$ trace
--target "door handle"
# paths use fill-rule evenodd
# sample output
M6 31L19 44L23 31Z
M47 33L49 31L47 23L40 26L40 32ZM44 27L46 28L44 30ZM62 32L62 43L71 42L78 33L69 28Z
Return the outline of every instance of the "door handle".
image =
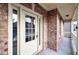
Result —
M36 35L36 39L38 36L39 35Z

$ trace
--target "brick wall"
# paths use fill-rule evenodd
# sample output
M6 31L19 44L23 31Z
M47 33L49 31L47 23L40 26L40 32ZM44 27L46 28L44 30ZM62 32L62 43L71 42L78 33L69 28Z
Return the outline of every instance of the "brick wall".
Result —
M19 3L26 7L38 13L39 13L44 16L47 14L47 11L42 7L38 4L36 3Z
M32 9L32 3L19 3L26 7L30 9Z
M8 41L8 4L1 4L0 2L0 54L8 54L8 49L7 45Z
M57 46L57 37L56 39L57 35L57 9L53 9L55 10L48 11L48 17L47 15L48 19L47 17L48 21L48 36L47 47L56 51L56 46L57 48L56 44Z
M62 30L63 30L62 25L64 24L60 24L63 22L60 17L61 17L59 14L57 9L53 9L55 10L48 11L48 17L47 15L48 23L47 21L48 25L48 34L47 47L54 50L54 51L58 51L57 50L59 46L58 45L60 44L61 34L63 33Z

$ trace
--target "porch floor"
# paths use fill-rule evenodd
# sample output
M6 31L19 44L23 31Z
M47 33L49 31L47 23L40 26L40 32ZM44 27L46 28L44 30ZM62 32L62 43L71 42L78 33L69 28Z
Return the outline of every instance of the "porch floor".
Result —
M63 41L61 43L60 47L57 52L54 51L48 48L44 49L43 51L38 54L43 55L72 55L72 50L70 42L70 38L68 38L64 37Z

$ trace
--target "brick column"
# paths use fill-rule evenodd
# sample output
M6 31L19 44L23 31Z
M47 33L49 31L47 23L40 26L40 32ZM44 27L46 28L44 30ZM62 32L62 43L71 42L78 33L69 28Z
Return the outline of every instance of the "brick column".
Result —
M1 5L0 3L0 54L8 54L8 51L7 53L8 50L8 46L7 48L8 44L7 45L8 41L8 4L6 4L2 3Z

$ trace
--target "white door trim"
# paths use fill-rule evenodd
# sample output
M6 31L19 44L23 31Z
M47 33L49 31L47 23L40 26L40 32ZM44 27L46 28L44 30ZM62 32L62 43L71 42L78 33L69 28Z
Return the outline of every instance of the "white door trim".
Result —
M19 41L19 8L13 5L9 5L8 4L9 8L8 11L9 9L8 16L8 54L11 54L12 56L13 52L13 48L12 50L13 46L13 32L11 31L13 31L12 27L13 29L12 25L13 27L12 18L12 13L13 15L12 11L13 13L12 9L16 9L18 11L17 16L18 14L17 27L18 28L17 31L18 29L17 34L17 42L20 42ZM17 49L17 54L19 54L19 49L18 51ZM18 43L17 43L17 45L20 45ZM17 46L17 47L18 50L18 46Z
M8 4L8 54L11 55L12 55L12 36L11 38L12 30L11 26L12 28L11 24L12 26L12 20L11 22L12 18L11 20L12 14L12 9L11 11L12 8L10 4Z
M43 38L44 34L43 36L43 16L40 14L36 12L35 12L32 10L20 4L8 4L8 54L11 55L12 55L13 51L12 53L13 49L12 51L13 48L12 45L13 47L12 42L12 36L11 38L12 34L12 25L11 27L12 23L12 20L11 22L12 18L12 7L13 5L19 7L20 9L20 17L22 13L21 12L22 8L23 9L28 12L32 13L40 17L41 17L41 23L42 21L41 27L42 25L41 30L42 30L41 33L42 45L42 50L44 46L44 44L43 40L44 42ZM20 49L19 44L20 44L18 41L18 47L17 45L18 49L18 54L20 54ZM17 40L19 41L19 39Z

